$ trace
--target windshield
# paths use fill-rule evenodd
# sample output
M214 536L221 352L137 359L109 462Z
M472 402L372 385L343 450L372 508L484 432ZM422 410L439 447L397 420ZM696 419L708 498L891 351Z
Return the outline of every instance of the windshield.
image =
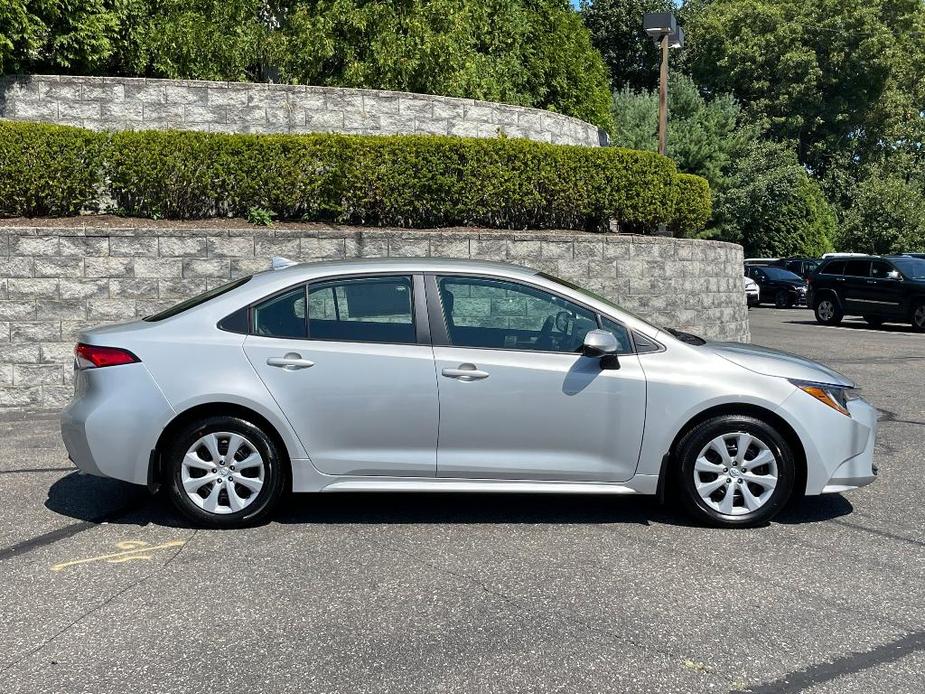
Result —
M895 266L906 277L912 279L925 279L925 259L921 259L909 257L910 258L895 258L891 259Z
M240 286L250 280L251 276L248 275L217 287L174 305L160 312L144 318L143 320L150 322L156 322L174 316L208 301Z
M761 268L771 280L785 280L790 281L794 280L802 282L802 278L794 273L781 268L771 267L765 267Z
M658 331L663 329L642 318L607 298L587 289L581 287L569 281L545 273L539 272L538 276L557 283L586 296L606 304L638 320L648 326Z

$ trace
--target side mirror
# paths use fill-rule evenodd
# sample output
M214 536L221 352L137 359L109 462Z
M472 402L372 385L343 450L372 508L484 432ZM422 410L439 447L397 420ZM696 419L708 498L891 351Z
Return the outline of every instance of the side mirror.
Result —
M900 279L901 276L898 270L892 270L887 272L886 277L890 279Z
M600 357L614 354L619 350L619 345L616 338L610 331L598 329L588 331L584 338L582 351L586 356L593 357Z

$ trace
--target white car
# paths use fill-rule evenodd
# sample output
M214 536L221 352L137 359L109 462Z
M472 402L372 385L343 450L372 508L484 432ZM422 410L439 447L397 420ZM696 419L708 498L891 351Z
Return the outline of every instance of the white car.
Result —
M872 482L877 411L858 396L853 383L833 370L803 358L753 346L681 340L592 293L543 273L499 263L429 259L385 259L297 265L241 278L143 320L84 331L76 348L75 396L60 418L68 455L82 471L165 489L177 508L198 523L218 527L240 526L266 517L284 492L428 491L605 494L661 494L674 489L687 510L701 521L729 527L768 522L793 495L841 492Z
M758 304L760 299L760 290L758 285L754 280L747 276L743 276L745 293L748 307L754 306Z

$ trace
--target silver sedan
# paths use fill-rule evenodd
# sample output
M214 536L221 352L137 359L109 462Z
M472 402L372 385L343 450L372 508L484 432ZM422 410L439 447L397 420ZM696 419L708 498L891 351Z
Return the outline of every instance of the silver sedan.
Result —
M500 263L427 259L384 259L295 265L238 279L143 320L85 331L75 350L75 395L60 419L68 455L82 471L164 490L179 510L198 523L218 527L242 526L265 519L285 492L402 491L657 494L675 499L700 521L722 526L749 526L769 521L793 495L843 492L874 481L873 457L877 411L857 395L854 384L832 369L796 356L741 344L712 343L652 325L591 292L542 273Z

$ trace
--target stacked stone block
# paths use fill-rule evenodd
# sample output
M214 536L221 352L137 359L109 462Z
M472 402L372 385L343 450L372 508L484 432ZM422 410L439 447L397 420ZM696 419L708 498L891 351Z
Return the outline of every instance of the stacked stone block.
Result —
M236 277L267 269L272 255L308 260L368 257L448 257L499 260L532 267L567 279L609 298L655 324L680 328L712 339L746 341L750 338L742 279L742 247L720 242L652 237L544 232L362 230L351 227L254 229L106 229L89 227L75 229L0 227L0 408L57 408L71 397L72 350L81 328L140 318ZM498 296L488 310L505 312ZM507 307L522 310L524 319L529 321L529 307ZM462 297L477 303L486 297Z
M254 133L291 133L332 132L362 134L436 134L486 138L501 135L562 144L598 146L606 136L597 127L575 118L543 110L477 100L389 91L290 85L125 78L30 75L0 77L0 118L48 122L97 129L183 129L217 132Z

